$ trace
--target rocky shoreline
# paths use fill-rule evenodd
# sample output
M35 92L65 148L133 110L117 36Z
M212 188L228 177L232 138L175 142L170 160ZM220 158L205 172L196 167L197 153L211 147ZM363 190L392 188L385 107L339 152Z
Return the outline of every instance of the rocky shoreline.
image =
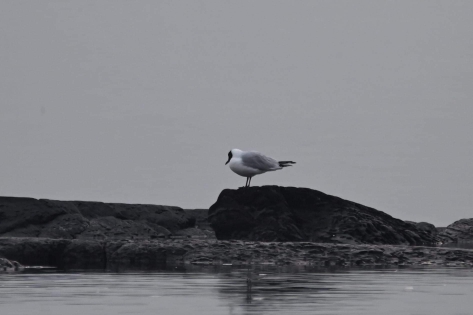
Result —
M78 269L111 270L155 270L183 266L191 264L220 266L221 265L268 265L285 266L289 265L322 267L331 266L347 267L360 266L442 266L473 267L473 250L417 246L381 245L358 245L303 242L260 242L226 241L196 239L150 240L133 241L125 240L105 241L32 238L9 238L1 237L0 242L0 254L27 265L53 266L65 270Z
M23 266L50 266L64 270L79 269L112 270L140 269L145 270L170 268L189 265L249 265L338 266L342 267L361 266L473 266L473 250L452 247L473 243L473 219L459 220L443 229L424 222L418 223L399 220L381 211L306 188L264 186L233 190L224 190L210 209L186 210L177 207L76 201L61 201L26 198L0 197L0 271L22 270ZM435 246L449 244L449 248Z

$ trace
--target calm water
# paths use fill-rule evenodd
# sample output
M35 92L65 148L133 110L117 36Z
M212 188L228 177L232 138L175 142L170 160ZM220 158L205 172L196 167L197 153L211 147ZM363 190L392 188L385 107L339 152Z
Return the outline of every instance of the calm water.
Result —
M0 314L16 315L21 314L68 314L254 314L404 314L456 314L460 315L473 314L473 269L401 269L365 270L321 270L315 271L299 270L253 269L253 286L250 293L246 285L247 269L228 266L217 269L192 268L185 271L168 271L149 273L82 273L32 272L0 274Z

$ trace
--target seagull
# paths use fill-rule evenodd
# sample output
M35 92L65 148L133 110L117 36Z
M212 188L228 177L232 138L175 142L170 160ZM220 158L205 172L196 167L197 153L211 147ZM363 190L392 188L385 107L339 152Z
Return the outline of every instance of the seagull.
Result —
M264 173L270 171L274 171L279 170L285 167L291 166L297 162L290 161L277 161L258 152L252 151L244 151L237 149L232 149L228 154L228 160L225 164L229 164L230 169L235 173L239 175L248 178L246 182L245 187L249 187L252 177L256 175Z

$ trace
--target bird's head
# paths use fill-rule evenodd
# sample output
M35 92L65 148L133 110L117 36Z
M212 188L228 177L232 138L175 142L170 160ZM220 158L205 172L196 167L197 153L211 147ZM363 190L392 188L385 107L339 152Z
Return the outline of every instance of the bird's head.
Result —
M226 163L225 164L225 165L228 164L233 157L240 157L242 153L242 151L238 149L232 149L232 150L228 152L228 159Z

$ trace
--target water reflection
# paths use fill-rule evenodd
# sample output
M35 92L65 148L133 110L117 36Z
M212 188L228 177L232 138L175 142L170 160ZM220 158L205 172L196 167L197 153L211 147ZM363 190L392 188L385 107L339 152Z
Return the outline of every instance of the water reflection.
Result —
M222 267L193 267L150 273L62 273L48 272L12 274L0 273L0 313L13 314L117 314L306 314L471 314L470 300L473 295L473 269L429 269L425 268L407 269L322 269L259 267L244 267L226 266Z
M441 246L442 247L450 248L467 249L473 249L473 242L469 240L464 240L466 241L459 241L455 243L448 243Z
M473 284L473 274L471 269L390 269L329 269L309 270L305 269L277 270L253 270L253 276L258 278L252 282L251 292L246 282L247 270L241 269L221 274L219 288L219 298L228 302L229 314L258 314L262 313L307 314L395 314L415 311L415 314L470 314L468 297L473 291L469 285ZM448 302L459 301L453 310Z
M247 314L263 312L287 312L291 313L295 310L299 312L329 311L333 307L338 308L337 304L350 300L356 300L356 295L361 295L358 290L362 289L365 301L369 302L365 295L371 295L371 299L381 292L369 288L370 279L363 279L363 289L352 272L345 270L321 270L314 272L293 269L290 273L286 271L259 270L253 271L251 286L246 285L242 278L246 275L245 270L236 270L229 273L222 274L219 295L221 299L229 301L229 310L235 310L238 306L242 308L243 314ZM358 285L357 289L351 287Z

